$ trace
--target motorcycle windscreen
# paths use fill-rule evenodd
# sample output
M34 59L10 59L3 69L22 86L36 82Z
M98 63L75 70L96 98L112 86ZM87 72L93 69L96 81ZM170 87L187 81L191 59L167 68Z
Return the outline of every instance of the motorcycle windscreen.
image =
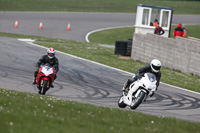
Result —
M143 80L143 84L145 85L146 89L150 90L154 90L156 87L157 80L156 79L155 75L151 73L145 73L145 77L141 80Z
M147 73L147 76L151 82L154 82L156 80L156 76L155 75L151 73Z
M51 66L51 68L43 67L42 70L43 73L47 76L51 74L53 74L53 70Z

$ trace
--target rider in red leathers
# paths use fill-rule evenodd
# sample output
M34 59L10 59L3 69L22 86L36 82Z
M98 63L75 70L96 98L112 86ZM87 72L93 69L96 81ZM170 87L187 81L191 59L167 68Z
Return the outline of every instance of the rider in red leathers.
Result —
M181 23L177 24L177 28L173 31L174 39L178 36L179 37L183 37L184 33L184 31L181 24L179 24Z

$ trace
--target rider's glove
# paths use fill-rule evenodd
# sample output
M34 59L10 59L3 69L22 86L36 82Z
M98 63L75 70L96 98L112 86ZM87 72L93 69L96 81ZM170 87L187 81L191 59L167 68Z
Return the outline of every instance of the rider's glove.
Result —
M141 79L143 76L139 74L136 74L137 79Z
M135 77L138 78L141 76L139 74L135 74Z

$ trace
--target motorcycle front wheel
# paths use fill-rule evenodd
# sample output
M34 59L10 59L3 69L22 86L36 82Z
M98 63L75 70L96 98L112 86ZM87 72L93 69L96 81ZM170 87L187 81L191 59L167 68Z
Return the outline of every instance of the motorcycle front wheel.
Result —
M45 95L47 90L48 90L48 80L43 80L43 81L42 94Z
M130 106L131 109L136 109L142 102L146 95L146 93L142 91L141 91L138 97L132 100L132 102Z
M118 102L118 106L121 108L125 108L127 106L124 102L123 97L123 95L122 95L119 100Z

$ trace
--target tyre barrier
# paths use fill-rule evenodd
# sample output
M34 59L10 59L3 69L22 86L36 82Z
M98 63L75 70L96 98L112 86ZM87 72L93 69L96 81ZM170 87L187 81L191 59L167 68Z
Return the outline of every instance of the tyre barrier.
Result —
M115 55L127 56L131 56L132 44L132 39L127 40L129 41L116 41L115 44Z

